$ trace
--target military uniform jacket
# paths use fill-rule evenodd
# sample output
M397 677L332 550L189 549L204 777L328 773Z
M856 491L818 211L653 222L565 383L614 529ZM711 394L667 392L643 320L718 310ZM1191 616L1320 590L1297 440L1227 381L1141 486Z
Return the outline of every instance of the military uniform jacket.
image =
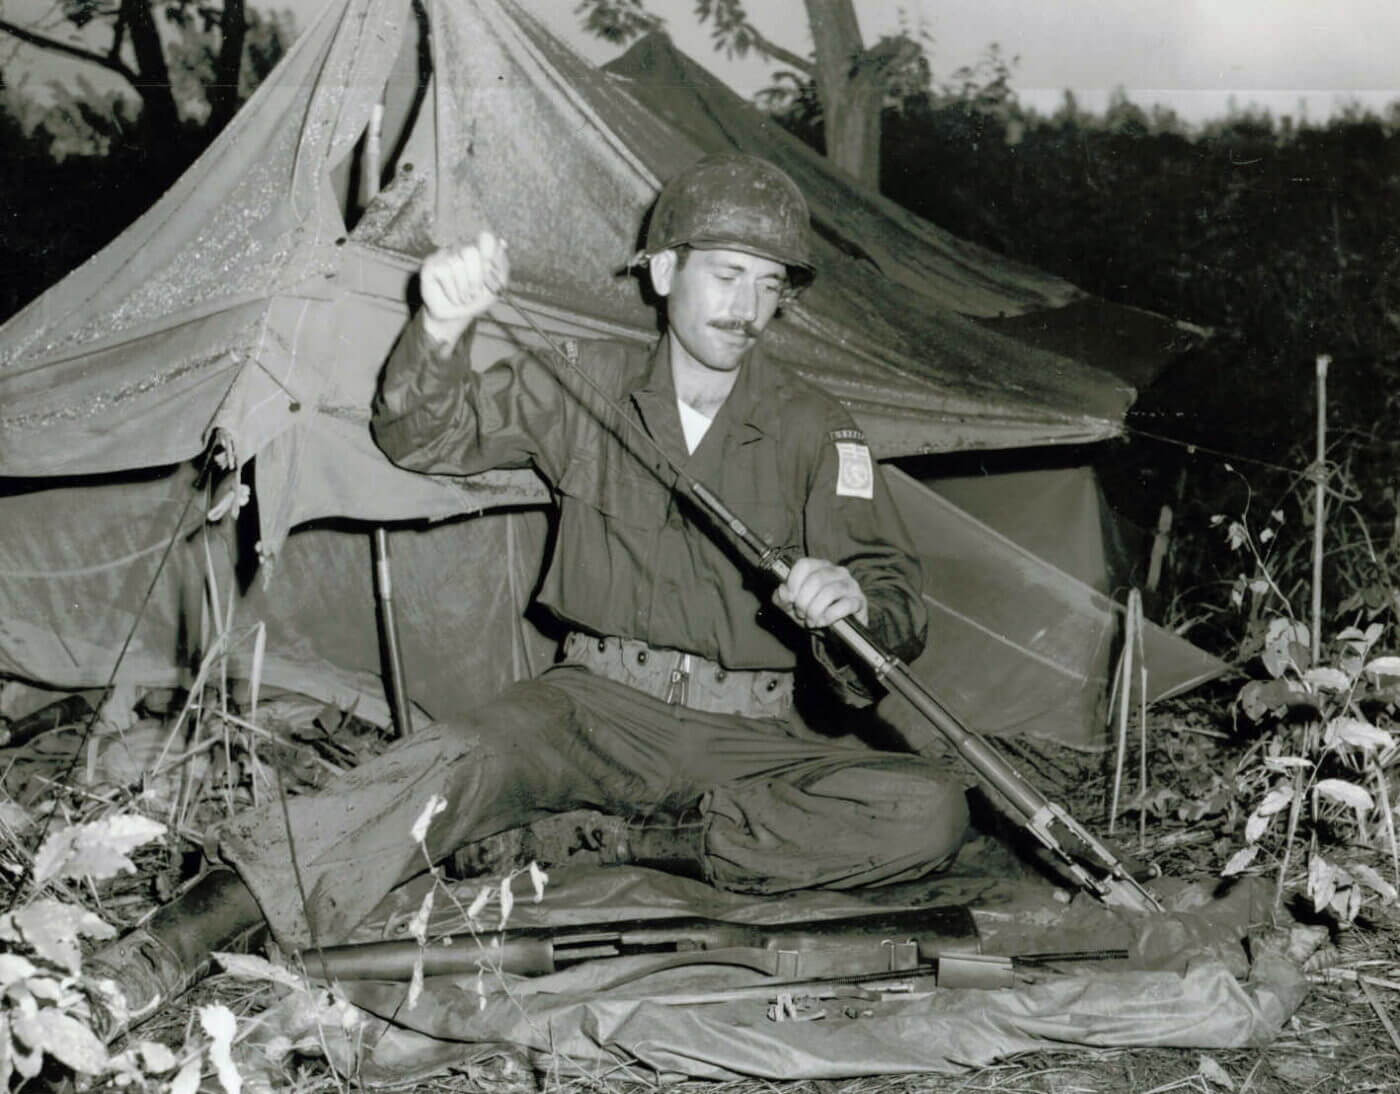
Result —
M768 542L847 566L868 598L871 631L886 648L908 661L921 652L926 632L920 568L878 467L848 413L837 401L763 355L761 344L745 359L733 389L693 455L685 447L665 338L651 348L598 340L569 346L578 366L617 404L611 408L562 362L521 353L478 373L470 367L466 336L450 352L434 343L415 317L388 360L371 425L381 450L402 467L435 474L470 474L493 468L532 466L550 483L560 504L556 542L539 598L557 617L586 632L630 638L707 657L731 669L790 669L806 642L797 626L769 602L772 581L752 568L671 483L675 478L659 455L632 431L644 431L675 465L706 486ZM853 672L818 642L815 652L855 702L866 692Z

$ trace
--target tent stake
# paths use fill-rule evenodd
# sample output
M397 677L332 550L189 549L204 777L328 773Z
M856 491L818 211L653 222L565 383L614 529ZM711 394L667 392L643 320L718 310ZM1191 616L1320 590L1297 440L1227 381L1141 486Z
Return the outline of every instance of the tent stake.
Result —
M1132 589L1125 608L1122 649L1113 679L1108 706L1110 724L1117 722L1115 768L1109 809L1108 832L1110 836L1114 835L1120 807L1120 799L1126 755L1128 726L1132 698L1134 661L1141 648L1138 639L1141 628L1141 599L1138 589Z
M1145 651L1145 626L1141 592L1135 588L1129 593L1129 606L1135 617L1134 638L1139 680L1139 729L1140 733L1139 782L1141 801L1139 812L1139 850L1145 852L1147 845L1147 802L1149 787L1148 754L1148 669Z
M1321 648L1323 559L1326 490L1327 486L1326 455L1326 377L1331 358L1326 354L1317 356L1315 364L1317 403L1312 572L1311 605L1311 663L1315 666L1319 663Z

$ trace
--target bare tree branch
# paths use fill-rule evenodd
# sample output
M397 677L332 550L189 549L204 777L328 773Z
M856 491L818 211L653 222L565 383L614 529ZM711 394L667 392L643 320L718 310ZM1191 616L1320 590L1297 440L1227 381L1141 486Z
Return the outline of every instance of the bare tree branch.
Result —
M769 40L750 23L746 22L743 27L747 35L751 38L753 47L756 51L768 58L783 63L809 77L815 74L815 67L812 62Z
M0 19L0 32L7 33L25 43L43 49L49 50L92 63L119 74L130 82L136 83L137 74L117 58L39 34L4 19Z

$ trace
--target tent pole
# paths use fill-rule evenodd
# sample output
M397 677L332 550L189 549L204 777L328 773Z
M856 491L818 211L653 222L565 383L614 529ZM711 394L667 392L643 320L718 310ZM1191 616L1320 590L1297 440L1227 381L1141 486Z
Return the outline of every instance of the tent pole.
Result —
M372 535L372 551L383 666L393 724L397 737L405 737L412 732L411 711L406 694L402 656L396 615L393 602L391 558L386 528L377 524ZM364 137L361 166L361 201L366 207L378 192L382 163L381 137L384 107L381 102L374 104Z
M406 694L402 656L392 593L391 560L386 528L381 524L374 528L372 540L375 580L375 589L381 633L381 641L392 719L397 736L404 737L412 732L411 711Z

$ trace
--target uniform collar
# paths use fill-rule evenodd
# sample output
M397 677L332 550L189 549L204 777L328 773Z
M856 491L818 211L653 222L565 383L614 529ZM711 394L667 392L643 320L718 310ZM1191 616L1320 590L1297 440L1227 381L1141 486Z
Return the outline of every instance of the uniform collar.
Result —
M737 424L735 431L741 443L771 434L778 419L777 409L785 397L786 378L778 365L770 359L761 337L740 367L738 377L716 420ZM669 340L664 334L651 349L647 370L632 395L654 435L660 422L674 420L675 428L679 431L679 415L675 407L677 397L670 363Z
M637 385L633 390L634 397L645 396L654 396L674 400L676 396L674 381L670 365L669 342L664 334L652 347L648 356L646 369Z
M639 374L637 382L631 391L631 398L640 414L644 426L654 441L661 445L673 461L683 463L688 457L678 410L674 380L671 372L667 339L663 336L653 345Z

